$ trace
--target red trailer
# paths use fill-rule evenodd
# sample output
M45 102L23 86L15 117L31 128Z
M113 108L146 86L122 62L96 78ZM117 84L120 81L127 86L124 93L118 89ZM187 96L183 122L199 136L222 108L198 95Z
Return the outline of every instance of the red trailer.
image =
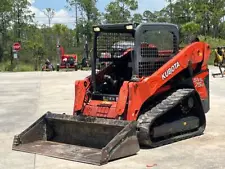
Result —
M58 71L62 69L63 71L63 69L66 70L70 70L72 69L76 71L78 70L78 59L76 54L65 54L64 49L62 46L58 46L58 47L60 51L60 62L61 63L57 64L56 69Z

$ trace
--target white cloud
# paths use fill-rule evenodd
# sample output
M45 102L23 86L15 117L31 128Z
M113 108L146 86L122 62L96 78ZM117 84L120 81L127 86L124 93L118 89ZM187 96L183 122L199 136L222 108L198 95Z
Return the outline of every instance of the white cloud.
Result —
M59 9L61 10L55 11L55 14L51 21L51 27L54 24L60 23L58 24L64 24L71 28L75 27L74 26L75 20L75 18L70 15L69 12L64 9ZM34 4L35 0L29 0L29 1L32 5L30 9L35 15L35 19L34 19L39 25L43 25L44 24L48 25L48 18L44 13L43 11L39 9L34 6L33 6L33 2Z

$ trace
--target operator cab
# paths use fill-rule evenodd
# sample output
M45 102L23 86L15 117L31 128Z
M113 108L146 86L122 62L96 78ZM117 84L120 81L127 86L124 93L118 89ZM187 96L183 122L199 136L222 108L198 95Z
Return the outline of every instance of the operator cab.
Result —
M179 31L176 25L160 23L148 24L141 24L134 23L130 24L110 24L94 26L93 28L94 32L94 46L92 64L93 95L118 95L121 87L124 81L132 81L138 78L150 76L177 53L179 49L178 46L179 38L178 40ZM101 69L96 74L96 68ZM102 68L101 65L105 65Z

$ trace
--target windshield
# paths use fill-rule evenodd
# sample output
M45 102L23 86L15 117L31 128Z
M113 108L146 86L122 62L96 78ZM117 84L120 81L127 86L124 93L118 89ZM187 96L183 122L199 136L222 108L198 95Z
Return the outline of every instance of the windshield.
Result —
M98 36L97 41L97 58L112 58L110 59L117 58L121 58L123 54L127 49L135 47L134 46L134 39L131 33L105 33L103 32Z
M100 70L104 68L110 64L121 58L123 58L127 55L126 51L129 49L134 47L134 38L131 33L111 33L101 32L99 36L97 38L97 53L96 57L97 61L97 69Z

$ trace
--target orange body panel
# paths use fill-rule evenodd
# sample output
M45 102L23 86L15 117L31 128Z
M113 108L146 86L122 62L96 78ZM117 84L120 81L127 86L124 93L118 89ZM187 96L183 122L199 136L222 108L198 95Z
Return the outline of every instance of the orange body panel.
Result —
M118 116L115 112L116 107L117 103L118 102L111 102L101 101L93 100L88 103L90 104L85 105L83 113L84 115L91 116L101 117L110 118L116 118Z
M204 73L199 74L194 77L193 77L192 81L193 79L194 86L196 90L199 94L202 100L203 99L207 99L209 97L207 89L204 82L205 77L209 75L208 71L206 72L202 72Z
M74 111L79 110L82 108L85 96L86 90L84 85L82 84L84 84L84 80L78 80L80 81L76 81L75 84L75 90L76 88L75 93L75 101L74 106L75 104L74 108L76 110Z
M88 78L84 79L86 80L77 80L75 83L75 93L74 108L73 115L75 111L78 111L82 109L84 104L85 97L87 97L87 93L86 93L88 88L90 87L90 82ZM86 87L85 85L86 82Z
M126 82L124 82L120 90L119 96L116 107L116 112L118 115L122 115L125 110L126 106L126 104L128 96L129 92L128 94L128 88L129 84L126 80Z

